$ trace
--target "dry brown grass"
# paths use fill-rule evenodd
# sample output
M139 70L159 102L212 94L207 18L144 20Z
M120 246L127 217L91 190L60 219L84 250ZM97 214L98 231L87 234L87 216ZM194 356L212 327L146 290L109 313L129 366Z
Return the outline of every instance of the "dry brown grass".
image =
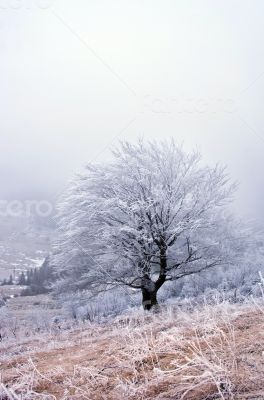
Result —
M78 400L83 399L96 400L143 399L176 400L251 399L264 399L264 314L255 308L248 306L234 306L224 304L216 306L206 306L191 313L185 313L173 308L165 309L156 314L144 314L139 312L130 316L119 318L104 326L86 325L58 333L52 333L10 344L8 350L2 342L0 353L3 399L45 399Z

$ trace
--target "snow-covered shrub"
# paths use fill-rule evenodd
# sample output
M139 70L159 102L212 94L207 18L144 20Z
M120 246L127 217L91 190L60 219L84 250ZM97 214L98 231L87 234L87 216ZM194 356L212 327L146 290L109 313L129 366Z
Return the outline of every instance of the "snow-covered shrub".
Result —
M30 326L37 332L46 331L50 330L53 324L53 319L51 315L49 310L44 310L46 309L40 310L39 309L35 311L33 310L32 312L28 317L27 319Z
M209 270L193 276L187 276L180 280L173 282L169 282L161 289L159 297L160 301L164 301L170 298L175 297L179 299L180 301L185 298L197 298L201 298L209 296L213 293L222 293L223 296L231 302L241 302L248 298L252 295L257 297L262 296L261 287L261 277L259 274L260 269L264 272L264 265L261 260L259 263L251 263L226 267L219 267L213 270Z
M81 321L100 322L111 316L113 317L120 314L132 306L138 306L140 302L139 294L120 289L104 292L92 297L90 293L85 294L80 292L74 295L70 294L64 295L59 297L59 301L68 317L77 321Z

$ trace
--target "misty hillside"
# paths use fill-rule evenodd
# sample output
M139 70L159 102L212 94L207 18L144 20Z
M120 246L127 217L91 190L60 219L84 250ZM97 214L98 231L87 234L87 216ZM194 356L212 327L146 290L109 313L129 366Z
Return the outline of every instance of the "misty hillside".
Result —
M264 115L263 110L264 78L263 25L264 5L263 0L113 1L0 0L0 85L2 97L0 115L0 400L264 400Z
M6 217L1 219L0 224L0 280L3 279L8 278L11 273L15 278L22 272L36 267L40 267L49 251L54 229L52 224L44 223L33 218Z

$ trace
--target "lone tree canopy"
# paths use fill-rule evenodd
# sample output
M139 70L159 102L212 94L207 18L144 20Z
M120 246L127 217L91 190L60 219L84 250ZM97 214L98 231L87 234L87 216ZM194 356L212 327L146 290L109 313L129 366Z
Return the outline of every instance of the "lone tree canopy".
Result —
M148 309L157 304L157 292L166 281L179 279L187 275L198 273L206 269L229 262L231 235L229 227L231 223L225 210L235 187L230 184L224 169L218 165L213 168L201 166L200 154L195 153L187 154L172 141L161 143L146 143L140 141L135 145L124 142L113 153L113 161L99 165L88 165L82 174L76 176L59 204L58 220L60 236L57 247L56 263L62 274L58 286L61 291L82 289L101 290L118 285L122 285L142 291L144 309Z

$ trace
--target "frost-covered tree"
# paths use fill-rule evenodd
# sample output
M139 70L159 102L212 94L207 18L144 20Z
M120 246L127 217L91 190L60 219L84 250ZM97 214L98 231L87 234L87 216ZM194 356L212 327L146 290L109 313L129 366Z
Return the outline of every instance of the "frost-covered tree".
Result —
M88 165L83 172L75 178L61 200L58 209L58 219L59 237L53 263L57 266L57 273L61 276L56 286L59 291L86 289L99 291L119 285L129 288L142 290L143 307L148 309L157 304L157 292L166 281L179 279L219 265L230 264L234 256L238 257L242 251L241 240L236 243L232 219L228 215L227 209L234 190L234 185L230 184L224 168L218 165L212 168L201 165L201 157L197 152L187 154L172 141L159 143L146 143L139 141L135 146L124 141L113 153L113 161L98 165Z
M24 272L23 272L19 275L18 284L18 285L25 286L27 284L26 277Z

